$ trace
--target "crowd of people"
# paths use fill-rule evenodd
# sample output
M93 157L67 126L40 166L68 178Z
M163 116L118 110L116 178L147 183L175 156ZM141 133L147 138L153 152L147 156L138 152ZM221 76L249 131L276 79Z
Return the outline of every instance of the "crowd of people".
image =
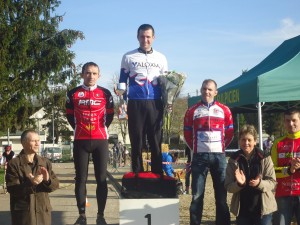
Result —
M202 221L206 180L209 172L212 178L215 197L216 216L215 221L216 225L231 225L230 212L236 216L237 225L290 225L292 218L296 218L297 223L300 224L300 109L289 109L284 114L284 122L287 134L275 140L270 139L264 144L265 152L257 147L257 133L254 126L246 125L241 128L238 135L240 150L231 155L227 163L225 152L234 135L233 118L229 108L215 99L218 93L216 81L207 78L201 85L201 100L186 111L183 123L187 159L186 168L186 193L190 192L190 174L192 199L190 206L190 225L200 225ZM168 70L168 64L165 56L151 47L155 37L154 28L148 24L142 24L137 31L138 48L126 53L122 58L119 82L129 84L123 98L129 103L127 107L129 136L131 144L131 169L136 175L144 171L143 166L142 151L145 138L149 144L151 153L151 172L161 175L165 172L169 176L176 176L172 165L179 156L161 152L162 141L163 105L161 89L157 78ZM74 141L73 152L75 171L75 196L79 215L74 225L87 225L86 209L87 181L89 160L91 154L97 186L96 195L98 210L96 218L96 225L107 225L104 215L108 191L107 183L108 143L108 129L114 117L114 102L110 91L96 84L101 76L99 66L93 62L87 62L82 68L83 84L67 92L66 115L68 121L74 130ZM12 152L6 149L4 154L8 162L6 177L7 189L10 195L12 225L29 225L51 224L51 209L48 193L59 188L59 181L52 169L51 161L37 155L40 145L39 134L33 130L25 130L21 136L22 151L15 159ZM114 159L119 166L126 166L129 150L119 141L113 148ZM227 192L233 193L230 208L227 204Z
M110 162L115 168L120 167L125 167L126 165L130 165L129 163L129 159L130 155L128 150L125 144L124 146L120 141L113 145L110 158Z

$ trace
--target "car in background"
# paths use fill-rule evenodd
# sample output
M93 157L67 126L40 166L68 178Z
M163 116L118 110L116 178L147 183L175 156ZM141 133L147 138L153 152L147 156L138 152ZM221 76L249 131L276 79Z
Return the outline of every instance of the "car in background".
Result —
M45 147L43 151L42 152L42 156L49 159L53 162L60 161L62 158L62 148L58 147Z

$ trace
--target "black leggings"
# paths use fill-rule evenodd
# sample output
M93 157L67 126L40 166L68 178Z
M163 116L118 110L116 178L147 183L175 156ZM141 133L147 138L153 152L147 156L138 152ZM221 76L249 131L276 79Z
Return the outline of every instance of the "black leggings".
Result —
M162 156L161 152L162 134L162 128L163 106L161 100L129 100L127 109L128 115L128 127L131 146L132 171L136 173L143 171L142 153L143 143L146 135L150 146L151 152L151 172L162 174Z
M94 165L94 171L97 184L96 194L98 207L98 214L103 215L106 203L108 191L106 177L107 166L108 156L108 140L75 140L74 143L73 153L75 169L76 176L75 179L75 193L77 202L77 206L80 214L85 213L86 201L86 184L88 175L88 171L89 157L91 152Z

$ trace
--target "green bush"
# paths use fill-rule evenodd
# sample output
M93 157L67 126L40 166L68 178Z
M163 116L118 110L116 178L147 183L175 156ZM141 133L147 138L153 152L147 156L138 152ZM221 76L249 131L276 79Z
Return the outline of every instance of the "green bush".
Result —
M0 185L1 187L4 183L5 179L4 175L5 171L4 173L4 169L2 166L0 169Z
M62 162L68 162L72 160L71 151L70 149L63 149L62 156Z

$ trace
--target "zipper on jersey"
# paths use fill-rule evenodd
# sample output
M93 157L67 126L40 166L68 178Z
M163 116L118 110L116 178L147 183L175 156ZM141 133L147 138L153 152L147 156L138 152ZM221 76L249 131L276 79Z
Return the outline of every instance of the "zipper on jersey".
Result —
M91 152L92 144L92 122L91 118L92 118L91 101L91 87L89 87L89 109L90 113L89 118L89 122L90 138L90 150Z
M146 74L146 82L145 86L147 91L147 95L149 98L149 91L148 76L149 72L148 67L148 56L147 51L145 51L146 61L146 63L145 64L147 73Z
M295 139L293 139L292 142L291 157L294 158L294 149L295 145L294 147L295 143ZM291 185L290 190L290 194L291 196L293 192L292 187L293 178L293 174L291 174L290 177L290 181ZM289 166L288 169L290 169Z

